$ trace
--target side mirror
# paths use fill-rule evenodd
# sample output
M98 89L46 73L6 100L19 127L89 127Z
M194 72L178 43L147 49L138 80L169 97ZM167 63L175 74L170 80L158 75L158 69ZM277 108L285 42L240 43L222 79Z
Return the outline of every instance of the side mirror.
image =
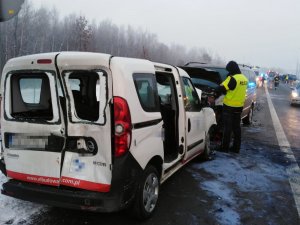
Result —
M18 14L20 10L22 5L24 2L24 0L0 0L0 22L3 22L8 20L11 19Z

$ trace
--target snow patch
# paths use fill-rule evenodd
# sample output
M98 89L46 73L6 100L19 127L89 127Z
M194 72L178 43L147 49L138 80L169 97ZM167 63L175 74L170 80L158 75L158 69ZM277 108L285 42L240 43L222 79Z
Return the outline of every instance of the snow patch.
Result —
M0 224L10 224L14 225L21 224L27 224L30 222L30 218L31 216L40 212L46 209L46 207L36 204L16 199L0 194ZM1 172L0 175L0 187L2 187L2 184L6 182L6 178Z
M287 179L284 168L269 161L265 158L254 154L229 154L217 152L215 160L193 165L190 171L195 179L199 181L200 188L206 191L214 200L214 204L213 213L220 224L225 225L236 225L241 224L239 210L242 204L246 202L247 208L242 209L249 212L254 211L254 206L251 200L243 199L239 198L239 192L260 192L271 193L269 192L280 190L280 186L279 182ZM203 171L210 174L209 178L202 178Z
M214 213L218 221L221 221L223 225L236 225L240 224L240 217L238 213L232 208L236 203L236 202L232 193L231 189L225 184L221 182L215 181L206 181L201 183L201 185L202 189L206 190L210 194L217 197L217 200L215 201L214 208L215 208L213 213Z

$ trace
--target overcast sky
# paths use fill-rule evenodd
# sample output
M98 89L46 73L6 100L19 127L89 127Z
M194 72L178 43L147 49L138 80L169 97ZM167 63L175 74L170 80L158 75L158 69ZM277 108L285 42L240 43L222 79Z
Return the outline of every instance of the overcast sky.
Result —
M183 45L189 48L197 46L206 48L209 52L218 54L227 61L233 59L241 63L250 63L253 65L268 67L280 67L290 72L295 72L298 60L300 64L300 0L126 0L33 0L32 2L38 7L42 5L49 7L55 6L62 17L74 12L83 15L92 20L101 21L107 19L118 25L131 25L136 28L141 28L157 35L159 40L167 44L175 43Z

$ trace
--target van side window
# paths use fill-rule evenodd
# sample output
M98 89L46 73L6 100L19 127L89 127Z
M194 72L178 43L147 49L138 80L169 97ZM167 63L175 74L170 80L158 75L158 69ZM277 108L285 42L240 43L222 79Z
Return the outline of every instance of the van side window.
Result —
M171 97L172 95L171 91L171 87L169 83L159 83L157 84L158 88L158 91L160 102L162 105L172 105L172 101Z
M190 79L183 76L182 81L184 85L184 100L185 110L188 111L194 112L196 111L200 111L201 107L200 101L197 93Z
M147 112L158 112L159 110L158 98L157 91L157 87L155 77L153 74L133 74L133 77L136 90L141 105L143 109Z

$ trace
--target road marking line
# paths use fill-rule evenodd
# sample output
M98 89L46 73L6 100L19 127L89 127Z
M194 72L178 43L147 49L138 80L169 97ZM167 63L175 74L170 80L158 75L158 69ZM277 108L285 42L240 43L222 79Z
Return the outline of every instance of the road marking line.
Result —
M273 104L267 87L265 85L265 89L268 103L275 131L280 149L290 161L290 164L286 169L287 174L289 178L289 182L292 190L295 203L298 213L299 219L300 217L300 170L294 155L291 149L290 144L287 139L284 131L278 117Z

